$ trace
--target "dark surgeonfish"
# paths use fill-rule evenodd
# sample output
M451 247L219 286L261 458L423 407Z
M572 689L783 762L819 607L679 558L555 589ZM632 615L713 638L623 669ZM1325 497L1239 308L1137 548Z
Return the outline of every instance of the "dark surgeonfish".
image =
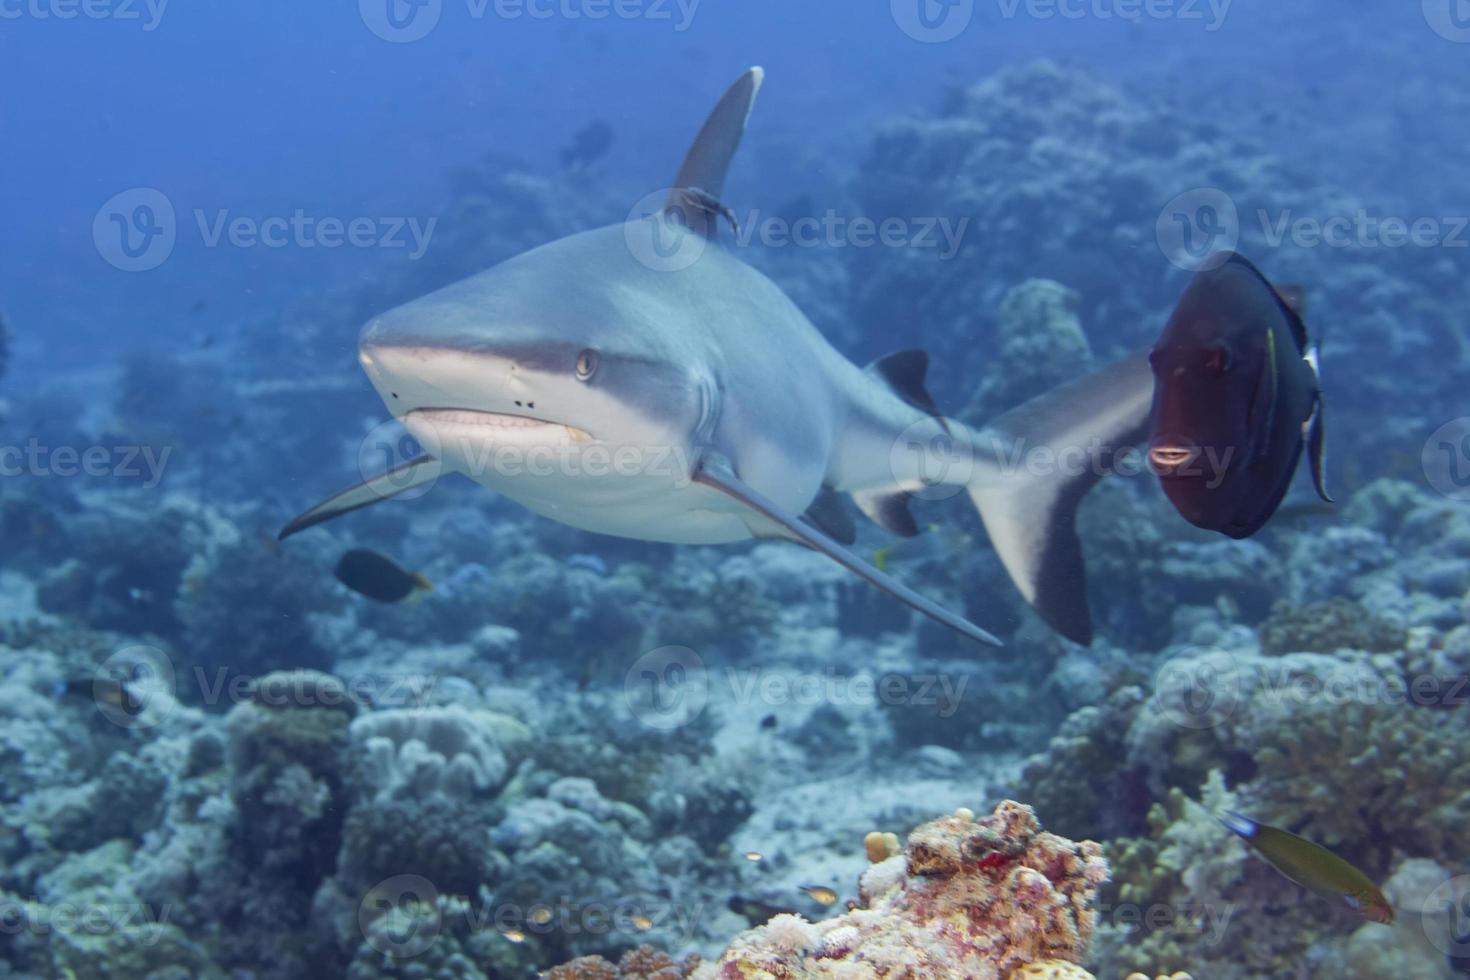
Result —
M1183 517L1194 525L1239 539L1254 535L1271 517L1287 494L1304 448L1308 452L1316 490L1324 501L1332 502L1326 488L1323 407L1316 348L1309 344L1299 289L1272 286L1248 260L1235 252L1215 256L1191 281L1150 356L1155 379L1149 458L1167 497Z
M1239 836L1279 872L1298 885L1340 906L1345 907L1374 922L1387 924L1394 921L1394 910L1379 888L1363 872L1325 848L1287 831L1259 824L1248 818L1232 812L1217 817L1225 827Z
M343 555L335 569L335 576L347 587L360 594L380 602L397 603L420 591L432 590L432 585L423 575L406 570L390 559L374 551L366 549L353 549Z

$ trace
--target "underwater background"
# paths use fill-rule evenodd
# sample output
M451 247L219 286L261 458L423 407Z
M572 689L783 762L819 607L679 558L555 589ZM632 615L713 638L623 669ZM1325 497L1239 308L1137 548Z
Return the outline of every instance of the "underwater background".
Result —
M0 0L0 905L0 976L82 978L960 977L1447 978L1470 973L1470 196L1463 177L1470 132L1470 6L1462 0L1270 3L1242 0L400 0L209 5L147 0ZM1148 473L1102 481L1080 512L1097 639L1086 648L1059 638L1025 605L971 508L946 500L915 507L924 534L906 543L864 524L853 550L1005 640L984 648L918 615L820 555L780 541L694 548L599 536L552 522L459 478L278 542L279 528L315 500L410 453L358 363L358 329L375 315L566 234L623 221L668 182L720 92L756 63L767 79L722 197L742 225L724 244L783 288L835 347L859 365L902 348L931 352L930 391L947 415L975 425L1156 341L1201 256L1232 247L1307 296L1306 326L1321 341L1333 507L1320 505L1305 476L1261 534L1237 541L1186 524ZM1383 888L1397 921L1375 924L1287 879L1215 819L1236 810L1327 847ZM348 586L339 561L360 548L433 585L384 603Z

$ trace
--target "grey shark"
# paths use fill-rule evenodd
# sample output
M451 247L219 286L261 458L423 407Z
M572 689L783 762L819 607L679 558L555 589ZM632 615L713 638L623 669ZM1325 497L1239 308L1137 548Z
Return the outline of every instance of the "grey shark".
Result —
M883 529L909 537L919 532L908 506L912 498L968 493L1020 593L1055 630L1081 644L1092 640L1082 555L1074 526L1076 506L1107 469L1108 455L1145 438L1152 395L1152 374L1143 356L1117 364L1028 403L977 431L942 417L923 384L929 359L922 351L902 351L861 369L834 349L779 287L719 244L720 227L736 219L722 201L725 178L764 78L757 67L738 79L707 119L670 190L648 216L563 238L374 318L360 332L360 362L388 409L423 444L426 455L332 497L287 525L283 537L432 480L443 470L461 473L545 516L588 531L658 542L716 544L762 538L783 539L817 550L924 614L978 641L999 644L992 634L914 591L851 552L855 532L845 496Z

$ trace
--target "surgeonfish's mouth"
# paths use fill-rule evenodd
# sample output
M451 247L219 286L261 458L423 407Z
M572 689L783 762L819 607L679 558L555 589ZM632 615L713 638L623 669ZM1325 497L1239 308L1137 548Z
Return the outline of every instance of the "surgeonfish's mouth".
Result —
M573 443L591 441L591 435L584 430L568 425L528 416L455 408L425 408L412 410L405 417L405 421L417 421L426 423L436 429L479 430L489 436L526 437L563 435Z
M1177 472L1192 463L1198 455L1198 451L1193 449L1174 446L1158 446L1149 451L1149 460L1156 472L1162 476L1182 475Z

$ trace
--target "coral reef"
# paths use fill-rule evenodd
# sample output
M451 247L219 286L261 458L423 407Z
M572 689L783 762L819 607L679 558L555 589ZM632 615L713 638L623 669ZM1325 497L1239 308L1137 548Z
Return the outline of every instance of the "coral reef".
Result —
M1274 654L1305 652L1331 653L1343 649L1371 652L1389 652L1402 649L1407 639L1407 632L1401 627L1374 616L1344 597L1338 596L1328 600L1299 607L1280 601L1273 607L1271 616L1257 628L1263 652Z
M996 328L996 364L986 373L960 418L979 426L1008 410L1087 372L1092 365L1090 347L1078 316L1081 295L1061 284L1048 280L1032 279L1012 288L1001 301Z
M1029 807L1006 801L985 819L963 812L920 826L911 833L902 852L871 866L860 880L858 904L845 913L813 924L795 915L781 915L733 940L711 975L722 978L877 977L899 974L914 978L972 977L978 980L1015 976L1018 969L1049 960L1081 961L1094 928L1093 899L1109 873L1097 844L1073 842L1042 831ZM1085 972L1053 973L1034 967L1031 976L1086 976ZM870 856L881 856L885 851L870 848Z

